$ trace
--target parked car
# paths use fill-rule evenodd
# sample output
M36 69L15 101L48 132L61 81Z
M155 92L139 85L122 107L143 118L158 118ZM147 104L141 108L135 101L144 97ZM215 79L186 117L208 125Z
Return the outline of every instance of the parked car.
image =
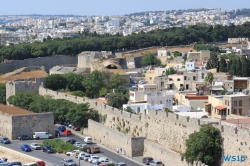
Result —
M142 160L142 162L146 164L147 165L151 164L149 163L154 159L151 157L144 157Z
M77 151L81 151L79 150L74 150L70 152L66 152L66 155L69 156L74 156L74 155Z
M72 135L72 134L71 130L65 130L63 133L65 136Z
M85 143L89 144L93 143L92 140L92 138L90 137L85 137L84 140Z
M42 148L43 152L50 153L54 153L54 150L52 149L53 148L47 145L44 145Z
M0 140L0 142L6 144L10 144L11 143L9 139L5 137L1 137Z
M93 160L99 160L100 157L98 156L93 156L95 155L91 156L90 157L88 160L91 164Z
M78 157L80 160L84 160L85 152L82 152L78 154Z
M16 162L10 162L6 165L9 166L22 166L22 163L18 161Z
M4 165L3 166L8 164L8 162L1 159L0 160L0 165Z
M33 139L45 139L52 138L52 134L50 134L47 132L34 132L33 135Z
M20 140L31 140L33 138L27 135L21 135L17 138Z
M76 163L71 159L65 159L61 160L63 166L76 166Z
M60 137L60 133L59 130L55 130L55 137Z
M75 126L74 130L76 131L80 131L80 127L79 126Z
M58 131L63 132L67 129L66 128L65 126L59 126L58 129Z
M79 154L83 152L82 151L79 151L75 152L73 156L76 158L78 158Z
M119 162L115 165L118 166L128 166L123 162Z
M153 160L150 162L150 166L163 166L163 163L161 161Z
M22 166L38 166L37 162L31 162L30 163L26 163Z
M77 141L73 139L69 139L71 140L67 140L66 143L70 143L73 144Z
M75 142L73 145L77 147L82 147L82 143L78 142Z
M40 150L41 148L41 146L37 143L31 143L30 147L32 148L30 149Z
M45 162L43 161L37 161L38 166L45 166Z
M84 160L84 161L88 161L89 159L92 155L93 154L85 153Z
M99 146L96 146L92 147L92 153L100 153L100 147Z
M31 151L31 150L30 146L26 144L22 144L21 146L21 150L26 152Z

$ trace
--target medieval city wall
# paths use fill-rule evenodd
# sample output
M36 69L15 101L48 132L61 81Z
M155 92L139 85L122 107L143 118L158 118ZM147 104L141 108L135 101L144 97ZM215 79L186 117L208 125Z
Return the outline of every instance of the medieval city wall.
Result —
M21 60L16 60L8 62L2 63L0 63L0 69L5 73L11 72L17 69L30 66L44 66L46 72L49 73L49 69L56 65L73 64L77 64L77 60L78 60L77 56L58 55L58 56L41 57L37 58L33 58Z

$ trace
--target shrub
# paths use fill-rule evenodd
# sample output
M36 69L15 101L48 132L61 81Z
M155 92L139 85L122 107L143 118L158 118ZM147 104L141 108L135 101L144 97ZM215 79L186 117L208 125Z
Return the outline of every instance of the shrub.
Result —
M48 145L52 147L56 153L65 153L69 151L76 150L74 149L82 150L82 148L78 148L69 143L65 143L63 140L59 139L49 140L51 139L45 139L44 141L43 139L43 144L41 145Z
M85 93L82 91L74 91L73 90L72 95L81 97L85 96Z

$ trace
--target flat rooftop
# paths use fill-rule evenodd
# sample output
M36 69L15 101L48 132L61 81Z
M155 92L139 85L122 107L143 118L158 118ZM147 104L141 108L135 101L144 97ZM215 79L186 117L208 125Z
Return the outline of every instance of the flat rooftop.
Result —
M9 106L2 104L0 104L0 112L6 113L11 115L24 114L33 114L33 112L27 110L17 107L13 106Z

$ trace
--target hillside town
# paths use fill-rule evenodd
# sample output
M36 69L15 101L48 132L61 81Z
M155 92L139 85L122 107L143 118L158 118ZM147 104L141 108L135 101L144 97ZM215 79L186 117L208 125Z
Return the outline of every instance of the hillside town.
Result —
M121 16L36 15L0 15L0 166L10 165L41 166L86 166L139 166L143 165L160 166L219 166L238 165L243 166L250 165L249 150L250 124L250 24L249 9L243 9L231 10L202 8L194 9L135 13Z
M11 43L16 44L26 42L42 41L48 37L55 38L65 38L78 36L83 33L94 33L102 35L107 34L115 35L120 34L124 36L130 35L134 33L144 32L146 33L153 30L170 28L173 27L185 27L187 26L205 23L209 25L218 25L228 26L232 24L236 25L240 25L246 22L250 21L250 17L244 15L249 15L249 9L216 9L203 8L199 9L177 10L157 12L156 11L137 13L126 15L100 16L88 16L66 15L60 15L56 16L48 15L0 15L0 39L1 44L7 44Z

